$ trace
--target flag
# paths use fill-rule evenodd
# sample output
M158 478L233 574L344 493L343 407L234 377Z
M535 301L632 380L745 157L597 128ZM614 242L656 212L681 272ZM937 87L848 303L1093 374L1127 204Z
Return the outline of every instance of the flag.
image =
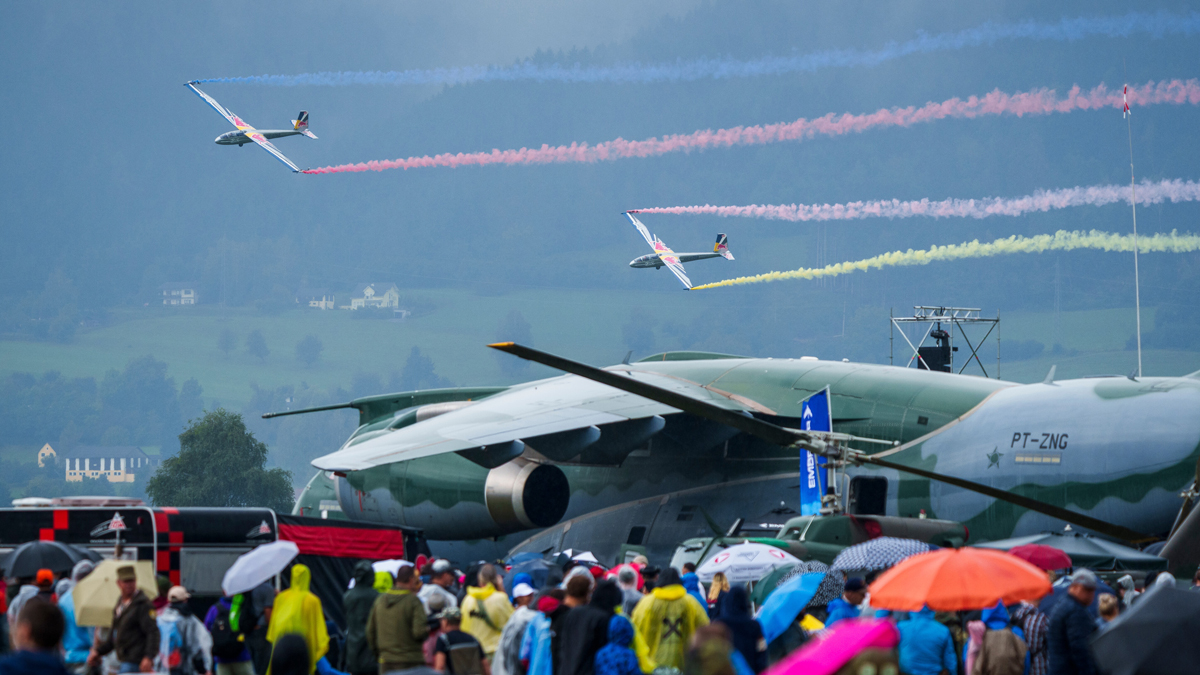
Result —
M1128 102L1128 85L1126 84L1123 90L1123 118L1132 113Z
M801 450L800 461L801 515L818 515L821 504L821 498L825 493L826 481L823 469L826 463L826 458L815 455L805 450ZM804 403L802 410L802 429L816 431L832 431L831 409L828 386L825 389L809 397Z

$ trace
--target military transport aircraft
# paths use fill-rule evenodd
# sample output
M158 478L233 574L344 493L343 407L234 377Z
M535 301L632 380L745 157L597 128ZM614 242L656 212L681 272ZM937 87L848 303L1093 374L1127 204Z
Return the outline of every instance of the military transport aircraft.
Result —
M236 145L240 147L249 142L255 143L274 156L296 173L300 172L297 166L279 151L268 139L297 135L303 135L316 140L317 136L308 129L308 111L301 111L296 120L292 120L292 130L257 130L202 91L196 85L198 81L184 83L219 113L235 126L237 130L223 133L214 140L219 145Z
M665 266L679 279L686 289L690 290L692 285L683 268L683 263L704 259L720 257L730 260L735 260L728 248L726 234L718 234L712 253L676 253L668 247L656 236L651 234L644 224L633 215L637 211L630 211L625 214L655 252L638 257L629 263L632 268L651 268L660 269Z
M778 523L797 511L799 447L828 456L845 466L837 486L848 513L919 514L963 522L977 541L1061 528L1065 523L1129 542L1165 536L1190 513L1191 496L1180 509L1180 490L1192 495L1200 442L1200 376L1139 378L1111 377L1019 384L951 373L814 359L769 359L677 351L601 370L510 344L501 348L572 373L506 388L444 389L368 397L340 405L270 414L265 417L339 408L358 409L361 425L338 451L312 461L319 470L298 503L311 509L322 495L336 501L347 518L419 527L445 556L461 546L438 542L490 539L491 550L474 549L470 555L501 555L532 531L640 499L660 507L636 513L616 509L599 533L630 541L658 528L658 518L675 519L674 541L712 534L695 510L702 505L720 522L775 510ZM829 386L835 433L799 432L802 401ZM900 444L886 450L862 437Z

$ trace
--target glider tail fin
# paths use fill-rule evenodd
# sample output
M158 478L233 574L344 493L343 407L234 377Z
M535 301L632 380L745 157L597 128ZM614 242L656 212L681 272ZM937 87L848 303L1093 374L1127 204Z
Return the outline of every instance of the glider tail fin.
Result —
M304 135L314 139L318 138L308 129L308 111L300 111L297 119L292 121L293 123L294 130L298 131Z
M714 245L714 252L729 260L734 260L734 257L728 247L727 235L723 233L719 233L716 238L716 242Z

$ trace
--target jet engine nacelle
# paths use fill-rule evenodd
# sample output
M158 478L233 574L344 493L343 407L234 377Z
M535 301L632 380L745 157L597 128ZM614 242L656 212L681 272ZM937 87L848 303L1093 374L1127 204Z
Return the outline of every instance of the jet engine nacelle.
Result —
M338 500L347 518L423 529L428 540L456 540L492 537L555 525L565 515L570 499L570 485L564 472L558 466L518 458L489 470L455 453L374 467L336 479Z

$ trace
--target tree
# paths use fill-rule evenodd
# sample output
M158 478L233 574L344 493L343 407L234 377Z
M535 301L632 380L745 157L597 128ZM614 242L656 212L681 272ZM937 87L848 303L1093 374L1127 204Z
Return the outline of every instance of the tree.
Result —
M248 353L260 359L260 362L265 362L265 358L269 355L270 351L267 346L261 331L256 329L247 335L246 342L246 349Z
M306 336L295 345L296 359L308 367L313 366L320 356L323 349L323 343L315 336L310 334Z
M431 358L422 354L418 347L414 346L398 379L394 373L389 383L391 390L402 391L413 391L423 389L446 388L454 386L450 381L436 374L434 364Z
M528 346L532 346L533 342L530 325L520 312L514 309L509 312L499 325L496 340L501 341L509 341ZM496 356L501 371L505 376L516 377L525 373L529 367L529 363L523 359L516 358L508 354L498 352Z
M237 341L234 333L230 329L226 328L219 334L217 345L219 350L222 351L227 358L230 352L235 349Z
M146 493L153 505L232 507L267 507L283 513L290 512L294 503L291 472L279 468L265 469L268 448L247 430L241 415L219 409L208 413L179 436L181 448L178 454L164 461L146 484Z
M195 378L191 378L184 382L180 389L179 400L179 405L182 421L186 423L198 418L203 412L202 387Z

